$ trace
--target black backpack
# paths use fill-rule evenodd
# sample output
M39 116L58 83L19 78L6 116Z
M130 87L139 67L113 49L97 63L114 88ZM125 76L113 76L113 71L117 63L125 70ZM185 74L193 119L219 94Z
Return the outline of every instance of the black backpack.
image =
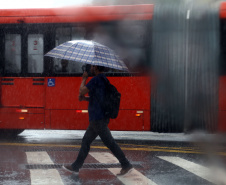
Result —
M108 118L114 119L117 118L119 110L121 95L117 90L115 86L111 84L107 78L103 77L100 77L104 80L105 86L105 99L103 104L101 105L103 109L105 112L105 117Z

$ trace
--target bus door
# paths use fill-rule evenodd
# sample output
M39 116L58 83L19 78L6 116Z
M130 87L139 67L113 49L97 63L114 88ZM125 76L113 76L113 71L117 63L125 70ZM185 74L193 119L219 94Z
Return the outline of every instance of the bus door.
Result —
M43 59L44 53L44 35L42 34L28 34L27 41L28 50L27 48L28 55L27 62L27 69L29 76L34 76L29 78L28 79L29 83L27 89L28 87L28 92L27 90L26 95L29 99L29 102L27 102L27 106L35 107L44 108L45 99L45 89L44 82L45 80L43 76L42 78L42 75L44 71L44 57Z
M45 121L46 121L47 128L56 129L70 129L83 130L88 127L88 102L81 102L78 100L79 92L79 88L81 83L82 69L83 63L79 63L74 61L66 61L55 58L52 58L53 62L53 66L52 72L53 76L48 77L46 80L46 117ZM84 39L85 30L82 26L72 27L68 27L65 26L56 28L55 37L55 47L65 42L72 40Z
M2 105L4 106L7 113L18 113L20 114L10 121L17 121L15 119L20 119L25 120L18 125L14 127L19 128L17 127L26 128L44 128L44 77L41 77L44 69L43 64L43 34L28 34L24 35L23 33L11 33L5 32L5 49L4 68L4 76L2 79ZM21 116L22 112L24 114Z

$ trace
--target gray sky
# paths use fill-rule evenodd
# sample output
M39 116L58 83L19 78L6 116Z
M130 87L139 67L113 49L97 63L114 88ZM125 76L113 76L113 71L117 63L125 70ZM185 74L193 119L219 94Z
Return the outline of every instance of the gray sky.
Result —
M23 8L43 8L58 7L82 5L89 5L92 0L35 0L37 1L31 0L0 0L2 1L1 4L0 9Z

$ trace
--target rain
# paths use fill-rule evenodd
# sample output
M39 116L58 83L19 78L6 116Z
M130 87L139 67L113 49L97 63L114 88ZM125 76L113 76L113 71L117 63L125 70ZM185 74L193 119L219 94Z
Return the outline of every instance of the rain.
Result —
M226 31L226 2L218 0L169 0L115 1L91 0L81 1L67 0L63 1L57 0L31 2L27 0L15 1L9 0L1 3L0 14L0 39L1 43L0 72L1 76L0 97L0 184L29 184L99 184L189 184L226 184L226 134L225 68ZM59 57L52 57L45 54L60 46L72 40L86 40L93 41L109 48L114 52L128 69L124 71L118 68L105 67L104 73L109 81L117 88L121 97L119 111L116 119L110 119L109 128L114 139L133 166L132 170L122 176L117 175L121 168L120 163L98 136L93 142L84 164L77 175L67 171L64 167L73 163L79 153L84 137L85 132L89 125L90 111L89 107L90 101L80 101L79 97L84 76L84 71L88 72L87 83L96 76L89 64L71 60L78 55L83 60L89 58L87 53L73 55L69 53L63 55L71 59L63 60ZM85 52L85 45L78 49ZM101 55L103 62L108 57ZM84 95L87 100L91 97Z

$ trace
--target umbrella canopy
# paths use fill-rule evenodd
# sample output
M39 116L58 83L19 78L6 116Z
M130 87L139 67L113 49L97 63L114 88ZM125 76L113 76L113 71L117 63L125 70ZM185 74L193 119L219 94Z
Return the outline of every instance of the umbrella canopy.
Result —
M93 41L81 40L72 40L74 41L69 41L62 44L56 47L50 51L46 54L44 55L47 56L57 58L74 61L94 65L107 67L124 71L128 71L128 69L122 60L120 60L119 56L115 54L115 52L111 49L106 46L103 45Z

